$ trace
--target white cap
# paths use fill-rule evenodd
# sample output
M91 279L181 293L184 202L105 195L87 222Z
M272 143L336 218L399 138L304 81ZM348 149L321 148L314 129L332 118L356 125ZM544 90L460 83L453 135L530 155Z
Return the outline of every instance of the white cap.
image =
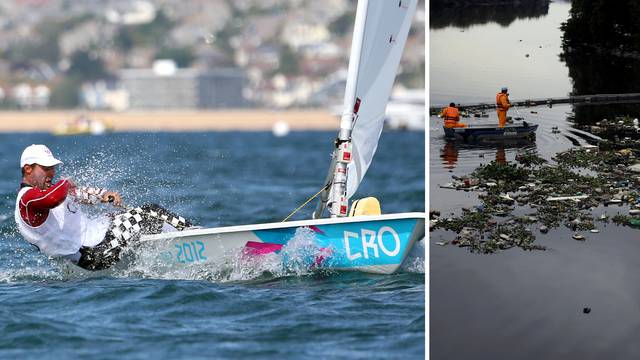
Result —
M52 153L47 146L38 144L39 145L34 144L25 148L21 156L20 163L21 169L25 165L37 164L43 166L52 166L57 165L63 162L54 157Z

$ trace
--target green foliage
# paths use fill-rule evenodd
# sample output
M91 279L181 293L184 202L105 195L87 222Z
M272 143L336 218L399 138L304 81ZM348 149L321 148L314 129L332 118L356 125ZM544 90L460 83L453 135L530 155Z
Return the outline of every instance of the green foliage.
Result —
M569 18L562 26L563 33L561 57L567 64L574 88L573 94L621 93L638 92L640 79L640 69L637 65L637 58L640 54L640 22L636 19L640 18L640 3L632 0L611 1L597 0L573 0ZM578 107L576 111L576 119L600 118L610 116L608 107Z
M105 78L108 74L101 59L98 57L93 57L90 53L83 51L77 51L71 57L71 65L67 73L72 76L76 76L84 81L97 80L95 79Z
M154 47L163 45L169 33L174 24L162 11L158 11L154 20L146 24L128 26L124 26L120 28L114 40L117 47L121 50L127 52L134 47L141 46L150 46Z
M346 35L352 30L355 19L355 11L347 12L337 18L329 24L329 29L331 33L341 37Z
M589 46L601 46L607 49L614 49L620 51L640 51L640 22L636 19L640 18L640 4L634 0L609 1L601 0L573 0L569 19L562 26L563 34L563 45L566 52L570 48Z
M42 60L54 66L60 59L60 50L58 44L59 37L64 32L92 18L90 15L83 15L68 19L64 21L45 21L35 27L35 31L36 35L32 37L31 41L25 42L20 42L10 47L3 56L5 58L14 63L28 63L37 60Z
M51 94L49 106L52 108L73 108L78 106L79 102L79 93L81 81L78 77L70 76L62 79L58 84L53 87Z
M484 181L491 180L500 182L502 185L502 191L513 191L524 184L528 179L530 172L524 168L509 164L504 164L494 161L484 166L482 165L472 173L472 177L475 177Z
M5 98L0 101L0 109L7 110L15 110L19 109L19 107L17 103L13 100L8 98Z
M461 217L457 218L453 218L445 219L438 221L432 228L432 230L439 229L449 230L458 233L465 227L471 227L480 230L484 231L487 226L487 221L492 218L490 212L464 212Z
M193 54L193 50L189 47L174 47L172 48L163 48L158 51L155 55L155 59L173 59L178 67L189 67L195 58Z
M300 69L299 61L295 52L288 46L283 46L280 52L279 63L279 67L278 71L286 75L295 75L299 73Z
M39 26L38 36L33 37L31 41L18 43L10 47L7 52L8 58L12 63L29 63L35 60L43 60L51 64L55 64L59 60L60 52L58 45L58 37L62 29L50 23L46 23ZM41 33L45 28L46 32Z
M227 54L228 58L235 58L235 51L230 42L233 37L239 35L242 30L242 15L240 11L236 8L231 0L227 0L227 4L231 10L231 15L230 20L226 22L225 26L215 34L215 45L222 50Z

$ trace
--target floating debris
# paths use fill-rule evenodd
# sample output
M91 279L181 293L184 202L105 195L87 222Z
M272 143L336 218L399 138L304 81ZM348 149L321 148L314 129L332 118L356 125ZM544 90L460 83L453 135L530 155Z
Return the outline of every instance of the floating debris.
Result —
M546 198L546 201L554 201L577 200L587 199L590 196L588 195L576 195L574 196L566 196L554 197L550 197Z
M536 154L531 152L526 152L528 153L520 153L515 156L516 161L524 166L529 167L535 165L540 165L546 163L547 163L547 161Z
M590 132L602 138L610 140L615 140L621 138L640 139L640 128L638 125L638 120L629 116L620 116L615 118L612 120L604 119L593 125L578 126L581 129Z
M551 159L556 163L552 165L532 152L526 152L516 155L517 164L507 164L494 161L480 166L467 176L454 178L452 189L480 191L478 197L483 203L465 211L461 217L445 219L434 224L434 228L440 228L458 233L465 227L472 228L456 238L455 243L476 252L488 253L515 247L531 250L544 249L534 246L535 237L525 225L538 224L537 228L543 235L551 229L563 225L574 231L584 231L599 232L595 225L596 221L607 223L611 220L615 225L640 228L640 176L636 172L640 167L640 140L637 148L605 149L601 146L585 146L558 153ZM598 207L620 205L629 215L617 214L610 218L607 214L594 215L593 210ZM516 209L530 208L533 212L524 216L513 214ZM518 228L516 232L498 231L503 227ZM585 241L584 235L574 233L573 238L579 241Z

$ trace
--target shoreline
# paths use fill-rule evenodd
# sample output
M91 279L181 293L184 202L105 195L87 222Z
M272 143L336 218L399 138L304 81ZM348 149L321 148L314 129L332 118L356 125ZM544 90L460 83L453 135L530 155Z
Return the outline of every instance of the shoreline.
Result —
M150 111L132 111L122 112L100 111L64 110L46 111L0 111L0 133L33 132L52 132L55 128L66 121L75 119L82 115L93 120L98 120L112 127L112 132L146 132L165 131L169 132L210 131L271 131L276 123L280 121L287 123L291 131L310 130L337 130L339 126L339 117L324 109L294 110L243 109L241 110L217 110L207 111L185 110Z

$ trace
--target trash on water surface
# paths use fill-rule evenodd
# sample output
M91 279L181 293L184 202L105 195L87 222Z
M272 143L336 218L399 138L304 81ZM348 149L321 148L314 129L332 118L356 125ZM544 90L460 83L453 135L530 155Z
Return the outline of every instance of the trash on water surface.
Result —
M454 178L453 187L457 190L476 190L481 204L465 210L463 216L435 224L434 228L456 231L459 235L455 242L473 252L490 253L516 247L528 250L542 250L546 248L536 244L530 228L531 223L543 234L563 225L574 231L573 239L584 242L586 237L575 231L601 232L595 226L596 221L607 223L612 222L616 225L640 228L640 175L633 170L640 170L640 130L635 144L629 139L617 141L631 146L622 148L601 142L596 146L582 146L555 154L550 162L538 156L534 151L526 150L515 155L516 163L502 163L495 161L481 165L468 175ZM593 214L595 208L616 205L622 209L613 214ZM460 233L464 227L475 229ZM510 227L519 229L509 231L503 230Z

